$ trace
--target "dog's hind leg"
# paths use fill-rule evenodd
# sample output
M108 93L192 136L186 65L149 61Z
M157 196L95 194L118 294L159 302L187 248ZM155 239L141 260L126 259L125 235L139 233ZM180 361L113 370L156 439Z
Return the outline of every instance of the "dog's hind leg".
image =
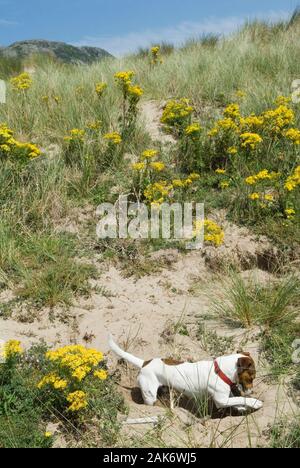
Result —
M156 379L149 377L151 376L140 375L138 378L138 384L142 394L143 399L145 404L149 406L154 406L157 401L158 397L158 390L160 385L159 384Z

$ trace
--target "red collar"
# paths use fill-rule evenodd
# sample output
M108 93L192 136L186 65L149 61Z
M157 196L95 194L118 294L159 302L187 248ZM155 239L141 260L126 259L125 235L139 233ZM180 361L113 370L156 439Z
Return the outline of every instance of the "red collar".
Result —
M214 362L215 372L219 377L222 381L231 387L231 389L233 389L237 387L237 384L232 382L221 370L216 360Z

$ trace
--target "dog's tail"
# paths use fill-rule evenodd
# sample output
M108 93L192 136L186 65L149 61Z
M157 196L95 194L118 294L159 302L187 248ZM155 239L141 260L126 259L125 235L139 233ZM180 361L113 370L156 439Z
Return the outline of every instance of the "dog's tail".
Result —
M109 336L109 345L111 350L121 358L125 360L136 367L140 369L142 369L144 364L144 360L138 358L122 350L115 342L111 334Z

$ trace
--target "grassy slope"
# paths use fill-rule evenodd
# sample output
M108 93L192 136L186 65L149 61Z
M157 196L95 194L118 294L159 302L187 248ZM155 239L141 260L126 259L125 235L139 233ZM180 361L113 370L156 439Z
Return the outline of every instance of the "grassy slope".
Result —
M250 24L233 37L216 43L212 41L192 42L181 49L166 55L162 66L150 67L148 57L134 56L118 60L106 60L98 64L79 67L68 66L45 60L39 60L39 66L34 76L34 85L24 98L9 90L7 105L0 108L0 122L6 122L22 140L35 142L44 148L50 143L56 143L61 147L65 135L73 128L82 128L93 119L101 119L105 131L118 129L118 115L121 104L121 96L113 81L113 74L122 69L135 69L138 82L145 90L144 100L189 97L195 106L201 123L219 115L225 105L231 102L237 89L246 90L247 96L241 107L244 113L260 112L271 106L277 96L290 94L292 81L300 76L299 62L300 44L300 25L297 21L290 27L285 24L271 26L261 23ZM105 183L103 176L104 160L100 171L101 155L100 162L89 172L83 167L69 167L61 160L48 158L33 164L27 174L17 177L5 166L1 171L0 194L2 209L0 238L3 246L0 264L0 275L5 279L12 270L22 270L24 262L20 238L32 240L31 230L38 230L42 235L51 236L54 227L70 208L89 202L96 203L109 197L110 185L119 185L127 190L128 175L126 167L121 165L114 174L114 182L110 181L110 167L106 169ZM123 151L137 154L149 145L149 138L140 127L134 137L126 140ZM205 190L198 194L210 193L206 201L208 205L222 206L223 195ZM108 89L104 98L100 102L95 92L95 84L100 81L108 82ZM269 229L278 239L290 237L286 232L283 236L276 224ZM291 242L297 237L298 233L293 231L290 236ZM42 99L43 95L50 97L47 105ZM10 229L11 219L18 229ZM59 97L59 103L55 102L54 97ZM298 111L297 118L299 125L300 115Z
M113 81L114 72L124 69L135 69L138 82L145 90L144 100L155 99L160 100L185 97L191 97L201 123L219 116L225 105L231 102L237 89L245 90L247 95L242 107L244 113L260 112L271 106L277 96L290 94L292 81L300 77L299 57L300 53L300 24L296 22L289 28L284 24L272 27L260 23L248 25L235 37L216 43L212 41L194 42L165 56L163 66L150 67L148 57L134 56L119 60L108 60L89 66L75 67L49 62L40 63L34 77L34 85L25 99L18 97L9 89L7 106L0 107L0 122L5 122L16 131L17 136L25 141L32 140L45 149L52 142L62 147L63 137L73 128L82 128L93 119L101 119L105 131L119 129L118 117L121 104L121 97ZM9 287L15 291L20 300L28 300L36 306L54 306L61 303L71 304L73 294L88 293L87 279L96 272L88 265L74 260L75 256L88 256L94 252L87 248L86 239L57 233L56 228L72 208L91 204L95 206L102 200L108 201L111 197L111 187L119 185L125 192L130 185L128 168L122 163L116 168L106 167L100 151L96 166L87 170L84 165L67 165L63 158L45 157L32 163L22 174L5 164L0 167L0 290ZM277 237L280 242L284 242L284 249L289 248L299 235L299 227L292 226L289 238L280 223L257 223L256 230ZM149 137L140 127L132 138L127 138L122 151L136 154L150 146ZM208 206L224 207L228 201L225 196L209 187L199 191L199 199L206 194ZM19 66L1 62L0 67L0 77L6 77L19 71ZM95 93L95 83L105 81L109 86L105 96L100 102ZM47 95L51 100L48 105L41 99ZM300 122L300 109L297 113L297 127ZM93 246L93 241L88 241L88 247ZM55 103L54 97L59 97L59 102Z

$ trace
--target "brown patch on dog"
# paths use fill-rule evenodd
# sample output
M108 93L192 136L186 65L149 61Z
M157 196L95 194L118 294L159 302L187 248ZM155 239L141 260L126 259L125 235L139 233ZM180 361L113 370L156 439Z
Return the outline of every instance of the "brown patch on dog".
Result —
M239 359L237 365L238 376L239 382L242 386L245 391L248 391L253 389L253 383L256 377L256 370L254 361L248 354L244 357Z
M162 361L165 365L172 366L178 366L184 364L184 362L171 359L163 359Z

